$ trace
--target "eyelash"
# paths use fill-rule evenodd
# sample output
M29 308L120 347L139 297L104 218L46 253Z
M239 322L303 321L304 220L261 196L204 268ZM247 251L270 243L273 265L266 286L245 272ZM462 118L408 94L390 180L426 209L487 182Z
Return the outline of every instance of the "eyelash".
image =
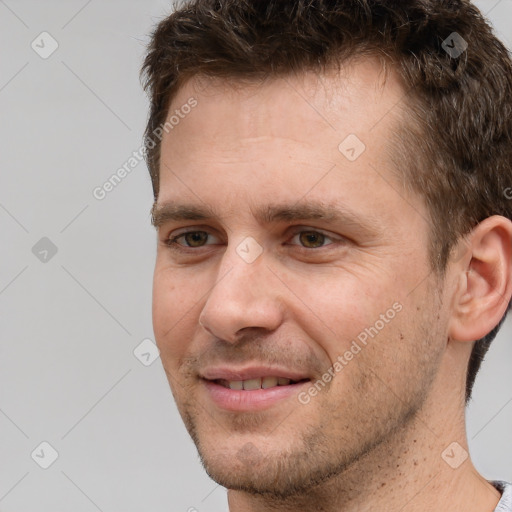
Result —
M184 237L187 235L197 233L205 233L209 236L211 234L203 230L197 230L193 231L189 231L181 233L178 235L168 238L163 242L173 250L191 250L204 248L206 246L201 246L197 248L190 247L185 245L182 245L177 242L179 239Z
M190 230L164 240L164 244L173 250L177 251L188 252L192 251L194 252L198 249L203 249L203 248L214 244L208 244L194 248L189 246L179 244L178 240L190 234L199 233L206 233L209 237L211 234L204 230ZM292 239L301 234L302 233L311 233L323 235L327 240L331 240L331 243L326 244L319 247L311 248L299 246L302 250L309 251L321 249L343 241L343 238L337 239L319 230L311 229L301 229L295 231L292 236Z

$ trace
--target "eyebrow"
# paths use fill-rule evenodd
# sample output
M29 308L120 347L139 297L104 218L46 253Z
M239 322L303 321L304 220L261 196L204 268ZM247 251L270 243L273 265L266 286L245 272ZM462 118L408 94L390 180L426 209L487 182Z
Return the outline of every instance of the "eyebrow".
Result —
M370 232L377 232L382 229L382 222L374 215L362 217L344 206L309 200L297 202L292 204L272 204L261 207L254 211L254 217L262 224L267 224L279 222L288 222L318 220L330 223L336 223L351 226ZM208 205L184 204L170 201L159 204L155 203L151 211L152 225L157 228L170 221L202 221L219 220L220 216Z
M175 221L190 220L194 221L201 220L210 220L218 217L211 208L205 205L200 207L195 205L181 204L170 202L166 202L160 205L155 202L151 210L151 222L154 227L158 228L165 223L171 221Z

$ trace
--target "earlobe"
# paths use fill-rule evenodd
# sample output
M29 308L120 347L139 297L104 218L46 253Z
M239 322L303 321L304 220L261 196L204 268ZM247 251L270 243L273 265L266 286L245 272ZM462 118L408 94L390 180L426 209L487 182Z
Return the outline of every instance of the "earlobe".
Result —
M468 247L467 256L456 262L458 277L458 284L454 295L452 315L450 320L449 335L452 339L460 341L475 341L489 333L499 322L505 313L512 294L512 222L504 217L495 215L486 219L476 226L464 242Z

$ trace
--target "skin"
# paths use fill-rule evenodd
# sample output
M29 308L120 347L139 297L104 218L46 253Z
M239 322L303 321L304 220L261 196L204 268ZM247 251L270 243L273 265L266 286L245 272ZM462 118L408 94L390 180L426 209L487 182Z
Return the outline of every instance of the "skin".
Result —
M405 190L389 159L389 133L406 114L401 104L405 90L392 71L384 81L380 62L369 58L345 65L341 73L305 74L252 85L193 79L184 84L171 104L171 112L193 96L199 104L163 138L157 213L169 202L211 207L215 217L195 220L162 218L158 225L158 246L153 287L153 321L156 340L176 403L208 474L227 489L230 512L283 511L493 511L500 495L475 469L469 457L454 469L440 455L455 441L454 458L468 451L464 413L465 373L473 341L491 330L503 315L511 295L511 223L498 215L485 220L456 248L442 280L431 268L428 260L429 215L421 197ZM209 365L279 364L308 374L315 383L348 349L359 334L377 322L395 303L402 309L305 405L294 395L261 411L225 411L212 402L199 375ZM327 204L353 212L350 220L299 219L263 222L256 213L270 205L297 205L306 202ZM365 143L367 149L352 163L337 148L350 133ZM236 249L246 237L253 237L263 251L252 263L245 262ZM180 239L171 248L165 241L188 230L209 233ZM309 240L300 231L320 231Z

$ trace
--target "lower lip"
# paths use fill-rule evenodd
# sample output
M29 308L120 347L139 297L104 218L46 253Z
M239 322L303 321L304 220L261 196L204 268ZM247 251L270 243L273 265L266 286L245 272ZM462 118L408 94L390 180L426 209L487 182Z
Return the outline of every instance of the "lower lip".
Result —
M282 386L278 386L266 389L250 390L234 390L225 387L212 381L203 380L206 389L210 397L215 404L221 408L229 411L246 412L261 410L268 408L275 404L298 394L303 387L310 385L310 381L305 381L293 384Z

